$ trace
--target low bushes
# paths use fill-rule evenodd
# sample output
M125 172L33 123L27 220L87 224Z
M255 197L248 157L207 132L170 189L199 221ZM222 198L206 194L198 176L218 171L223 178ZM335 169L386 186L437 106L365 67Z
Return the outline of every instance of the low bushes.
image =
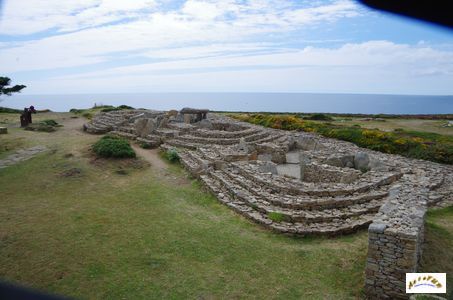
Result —
M305 119L310 120L330 121L334 120L331 116L324 114L320 113L316 113L308 117L303 118Z
M428 160L441 163L449 164L453 164L453 137L439 134L414 131L407 131L402 129L398 129L392 132L386 132L376 129L366 129L355 126L348 126L336 125L324 122L316 122L304 120L294 115L249 114L237 114L231 116L239 120L267 127L286 130L300 130L310 132L315 132L330 138L334 138L351 142L359 146L382 152L402 155L408 157Z
M21 113L24 111L19 109L15 109L4 107L0 107L0 113Z
M124 139L119 137L111 136L107 135L107 136L102 137L99 141L94 144L92 148L95 153L100 157L109 158L135 158L136 154L130 145L128 141Z
M171 148L165 152L165 158L171 162L179 162L180 158L178 153L176 149L175 148Z
M63 127L54 120L50 119L46 119L37 123L34 123L30 124L26 127L23 129L30 131L50 132L52 132L56 131L56 127Z

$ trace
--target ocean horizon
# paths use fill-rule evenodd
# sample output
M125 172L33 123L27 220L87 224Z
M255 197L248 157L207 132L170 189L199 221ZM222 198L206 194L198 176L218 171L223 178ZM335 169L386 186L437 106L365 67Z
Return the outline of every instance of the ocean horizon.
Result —
M375 94L339 94L317 93L135 93L126 94L81 94L51 95L30 95L18 94L0 99L0 106L20 109L32 105L37 109L49 109L53 111L62 112L68 111L72 108L89 108L95 105L127 105L137 108L141 108L161 110L178 109L185 107L205 108L217 111L279 112L303 112L312 113L316 112L331 113L395 114L446 114L453 113L453 95L440 96L436 95L397 95Z

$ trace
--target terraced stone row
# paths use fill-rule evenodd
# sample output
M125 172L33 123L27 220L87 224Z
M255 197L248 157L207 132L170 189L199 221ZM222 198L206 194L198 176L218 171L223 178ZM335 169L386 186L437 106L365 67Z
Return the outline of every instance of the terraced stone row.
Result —
M398 180L402 175L402 173L383 174L380 178L362 178L353 184L339 184L307 183L296 181L296 180L280 176L274 176L271 174L258 174L257 170L253 169L249 169L250 165L239 162L232 163L241 175L256 182L257 184L269 187L276 193L283 193L289 195L305 195L323 197L329 196L333 197L337 196L352 195L356 193L363 193L380 187L381 186L390 184Z
M367 226L372 220L374 214L368 215L362 215L344 220L340 218L336 219L335 222L313 222L309 223L293 222L293 223L284 221L280 222L274 221L270 219L269 215L256 210L251 207L239 199L232 196L223 188L221 184L210 175L201 175L200 178L203 183L209 191L215 195L219 200L221 202L253 221L277 232L290 234L303 235L334 235L350 233L355 231L360 228Z
M127 122L129 118L133 117L133 116L141 113L140 111L134 110L123 110L121 111L103 112L96 114L93 118L91 122L84 124L84 130L90 133L103 134L111 131Z
M324 234L331 235L351 232L368 225L388 195L385 187L381 187L379 190L358 195L338 197L316 197L305 195L288 195L278 192L247 177L241 175L231 163L224 170L214 170L214 163L206 158L206 154L212 155L212 151L208 151L207 148L198 148L198 150L180 150L181 163L190 173L199 177L209 190L222 202L253 221L279 232L301 235L314 234ZM279 214L283 221L273 221L268 217L274 213ZM165 145L167 150L171 145Z

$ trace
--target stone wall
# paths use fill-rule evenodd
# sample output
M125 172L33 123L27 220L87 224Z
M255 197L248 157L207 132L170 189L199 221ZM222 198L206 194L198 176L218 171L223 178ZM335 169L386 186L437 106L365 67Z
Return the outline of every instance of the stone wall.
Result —
M303 181L316 183L321 182L330 182L347 183L351 183L357 180L361 174L361 172L357 170L350 168L341 168L328 165L322 165L315 163L306 164L304 172Z
M366 273L365 290L368 299L409 299L410 294L405 294L405 274L410 273L417 272L422 252L422 247L424 236L424 220L427 209L426 193L423 191L416 191L412 188L408 187L403 188L400 186L390 191L389 200L381 207L373 222L369 227L368 231L369 235L368 256L366 268Z

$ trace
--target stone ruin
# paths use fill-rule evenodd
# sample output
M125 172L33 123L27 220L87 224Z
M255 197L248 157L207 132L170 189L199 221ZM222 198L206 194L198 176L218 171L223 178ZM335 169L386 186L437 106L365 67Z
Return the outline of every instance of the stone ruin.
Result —
M137 141L148 148L177 149L183 166L223 203L245 217L265 227L280 233L300 235L335 235L351 233L361 228L369 228L369 244L366 274L366 293L369 298L405 298L405 273L417 271L423 237L423 220L428 207L453 202L453 167L421 160L416 160L360 148L350 143L326 138L306 132L293 132L267 128L238 121L222 115L209 113L205 110L186 108L180 111L125 110L97 114L90 123L84 125L84 130L90 133L109 133Z

